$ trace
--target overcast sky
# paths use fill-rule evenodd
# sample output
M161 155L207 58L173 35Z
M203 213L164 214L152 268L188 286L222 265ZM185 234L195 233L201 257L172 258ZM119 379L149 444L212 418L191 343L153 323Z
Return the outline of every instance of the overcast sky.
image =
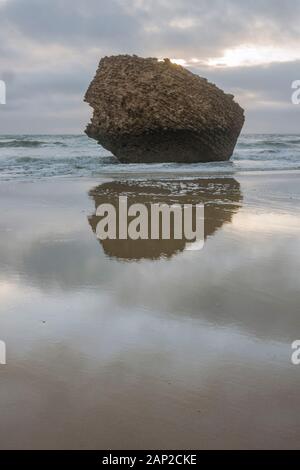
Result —
M169 57L212 81L225 90L235 95L237 100L246 110L245 132L272 132L299 133L300 107L291 103L291 83L300 78L300 0L294 0L197 0L0 0L0 79L5 80L7 87L7 105L0 105L0 133L82 133L91 115L91 109L82 101L85 91L94 74L101 56L124 53L163 58Z

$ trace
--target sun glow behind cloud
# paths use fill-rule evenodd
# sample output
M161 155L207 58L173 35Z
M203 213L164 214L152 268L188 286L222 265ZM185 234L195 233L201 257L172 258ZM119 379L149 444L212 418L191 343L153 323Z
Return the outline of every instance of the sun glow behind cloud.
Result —
M170 61L175 64L183 66L188 66L188 64L186 60L185 59L181 59L171 58Z
M185 67L194 66L225 67L245 67L263 65L267 65L273 63L282 63L300 60L300 52L296 48L294 49L281 48L269 46L245 46L241 45L234 48L225 50L223 56L204 59L199 59L195 57L189 58L170 58L171 62Z
M225 50L222 57L214 58L209 58L207 61L207 65L215 67L217 66L224 67L229 67L252 66L274 63L275 62L279 63L292 61L300 59L300 51L295 49L288 49L269 46L239 46L235 48Z

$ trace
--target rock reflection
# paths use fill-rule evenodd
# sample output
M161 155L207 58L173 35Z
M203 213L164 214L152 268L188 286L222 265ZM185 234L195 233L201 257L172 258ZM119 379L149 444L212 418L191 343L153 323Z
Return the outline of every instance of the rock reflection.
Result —
M226 223L230 223L234 214L239 210L242 200L240 185L234 178L198 178L181 180L175 179L149 180L124 180L107 182L90 190L90 196L94 201L96 211L100 204L111 203L115 208L118 219L119 203L119 196L128 196L128 205L139 203L148 207L152 204L157 203L170 205L175 204L193 204L205 204L205 224L204 235L205 239L211 236ZM123 260L133 260L169 258L185 249L189 241L184 238L179 241L173 237L169 240L160 239L158 240L133 240L129 239L123 240L115 239L99 240L106 255ZM92 230L96 233L97 225L101 218L97 216L96 212L88 218ZM171 234L174 224L171 217Z

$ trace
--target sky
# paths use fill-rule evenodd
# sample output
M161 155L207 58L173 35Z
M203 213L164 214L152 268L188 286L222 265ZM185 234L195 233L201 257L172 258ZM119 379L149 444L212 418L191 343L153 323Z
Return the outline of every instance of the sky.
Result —
M232 93L245 110L247 116L243 132L276 133L299 133L300 107L291 103L292 82L300 79L300 0L294 0L198 0L0 0L0 79L5 81L7 90L6 105L0 105L0 134L39 133L82 133L91 116L92 109L83 101L85 92L96 71L100 58L106 55L123 54L135 54L145 57L170 58L211 81L228 93Z

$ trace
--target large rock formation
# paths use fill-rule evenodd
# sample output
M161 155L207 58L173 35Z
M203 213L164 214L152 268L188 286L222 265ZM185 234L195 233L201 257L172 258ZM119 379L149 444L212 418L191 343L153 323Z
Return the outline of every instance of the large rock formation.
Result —
M87 135L95 139L104 147L110 151L122 162L129 163L140 162L203 162L228 160L231 156L244 122L244 113L242 108L233 100L233 96L225 93L213 84L178 65L171 63L169 59L162 61L152 58L147 59L126 55L121 55L102 58L97 72L86 93L85 99L95 111L86 131Z

